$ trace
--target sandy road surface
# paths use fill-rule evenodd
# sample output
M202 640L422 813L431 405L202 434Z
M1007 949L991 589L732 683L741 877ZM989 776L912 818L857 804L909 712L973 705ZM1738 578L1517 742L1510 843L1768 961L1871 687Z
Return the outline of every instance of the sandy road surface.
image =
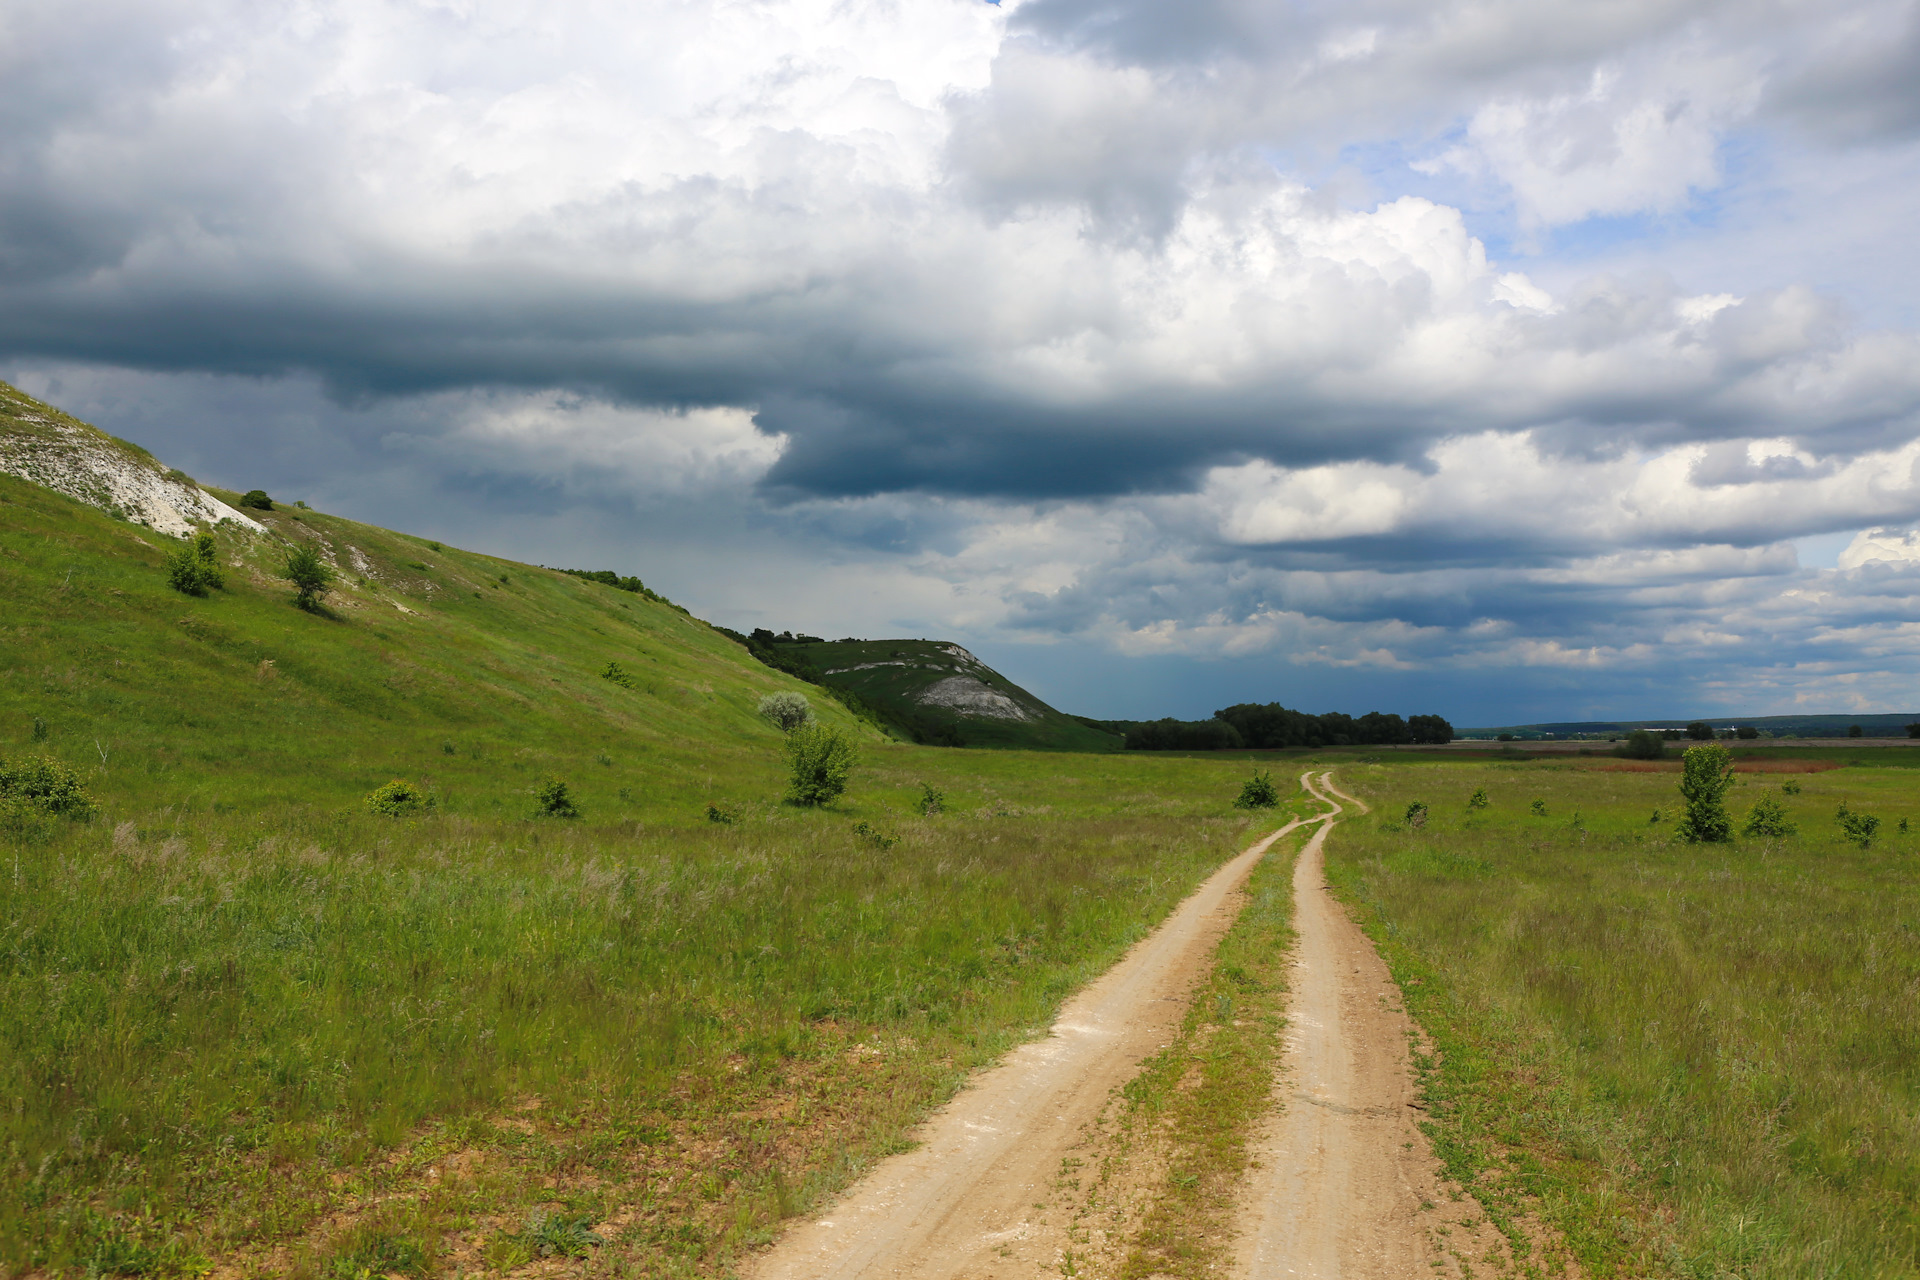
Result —
M1235 892L1273 842L1302 824L1297 820L1261 840L1218 870L1145 940L1064 1006L1048 1038L1016 1049L923 1125L917 1149L887 1159L829 1210L791 1230L743 1271L755 1280L852 1280L856 1277L910 1276L922 1280L950 1277L1029 1276L1053 1264L1053 1249L1033 1227L1034 1207L1113 1088L1127 1081L1176 1032L1195 984L1206 974L1214 949L1232 922Z
M1253 1280L1359 1280L1464 1274L1463 1262L1477 1264L1504 1250L1474 1202L1444 1193L1426 1138L1417 1128L1417 1097L1409 1063L1409 1039L1414 1030L1384 963L1371 943L1325 887L1322 844L1335 823L1326 822L1294 864L1295 944L1278 1106L1251 1144L1257 1164L1242 1191L1234 1275ZM1331 774L1321 774L1319 786L1304 778L1308 790L1365 806L1331 786Z

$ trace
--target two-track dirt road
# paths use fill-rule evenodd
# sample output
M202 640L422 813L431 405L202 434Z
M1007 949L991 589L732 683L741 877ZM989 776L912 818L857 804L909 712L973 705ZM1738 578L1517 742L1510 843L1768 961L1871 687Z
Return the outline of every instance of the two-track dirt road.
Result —
M930 1280L1059 1274L1059 1256L1032 1222L1052 1180L1110 1098L1173 1034L1237 906L1237 890L1272 843L1306 823L1295 821L1261 840L1221 868L1122 960L1065 1005L1048 1038L1020 1047L982 1075L922 1127L916 1149L885 1160L830 1209L798 1224L743 1271L754 1280L839 1280L907 1276ZM1340 807L1325 773L1301 783L1330 809L1298 863L1294 883L1298 948L1285 1067L1276 1087L1277 1112L1256 1139L1258 1162L1244 1189L1236 1274L1261 1277L1445 1275L1428 1263L1446 1258L1442 1242L1485 1252L1454 1203L1451 1235L1437 1236L1439 1192L1433 1160L1413 1123L1413 1093L1407 1063L1409 1025L1379 956L1324 889L1319 849Z

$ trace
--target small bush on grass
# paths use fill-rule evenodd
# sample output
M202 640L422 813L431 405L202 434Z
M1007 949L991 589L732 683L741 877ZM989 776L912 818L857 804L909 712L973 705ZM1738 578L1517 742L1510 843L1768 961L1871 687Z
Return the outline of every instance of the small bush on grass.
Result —
M737 814L732 810L710 802L706 808L706 818L710 823L721 824L733 824L737 819Z
M1547 816L1548 810L1546 803L1543 799L1536 798L1531 802L1530 811L1531 815L1542 817Z
M532 790L535 803L534 816L567 819L579 818L580 813L566 782L556 777L547 777Z
M1868 848L1877 834L1881 821L1878 816L1854 812L1843 800L1836 814L1836 821L1840 826L1843 836L1863 849Z
M1234 802L1234 807L1244 809L1267 809L1276 807L1280 802L1280 795L1269 771L1257 771L1244 782L1239 796Z
M781 691L764 696L759 702L757 709L759 715L768 720L784 732L790 732L813 722L814 716L809 702L803 695L790 691Z
M1490 799L1485 788L1481 787L1475 790L1467 801L1467 808L1471 811L1481 811L1487 809L1490 805Z
M785 748L791 772L786 799L801 806L819 806L831 802L845 791L848 779L857 761L854 743L838 730L817 725L804 725L790 731Z
M187 544L170 555L165 563L169 586L184 594L204 597L210 590L224 588L224 576L218 565L216 542L210 533L201 531Z
M602 678L620 687L627 689L633 689L635 685L633 678L617 661L609 661L601 673Z
M423 789L415 784L402 779L394 779L378 787L364 798L369 812L388 817L405 817L433 807L433 798Z
M0 757L0 803L24 813L29 811L43 815L83 819L90 817L95 807L72 767L53 757L44 755Z
M1643 728L1633 730L1627 737L1624 743L1616 750L1616 754L1624 758L1646 760L1658 760L1663 758L1665 754L1664 742L1659 736Z
M898 836L875 827L865 821L859 821L853 828L855 834L863 838L880 850L890 849L900 841Z
M1763 793L1753 805L1742 828L1742 835L1749 837L1783 837L1795 834L1796 827L1789 819L1779 798L1771 793Z
M945 800L943 792L929 784L923 783L921 796L917 804L918 811L924 816L932 816L945 811Z
M1415 829L1423 827L1427 819L1428 813L1428 806L1422 801L1413 801L1407 806L1404 817L1404 823L1408 828Z
M265 511L274 510L273 502L263 490L255 489L247 492L239 500L239 507L246 509L255 509Z
M1791 795L1799 795L1802 790L1802 784L1798 781L1793 779L1789 779L1781 784L1781 789L1784 794Z
M319 599L330 589L334 579L333 572L310 545L300 544L288 549L284 557L281 576L296 587L296 607L309 611L317 610Z
M1732 823L1725 804L1725 795L1732 785L1733 758L1724 746L1712 743L1686 749L1683 753L1683 775L1679 788L1685 801L1685 813L1678 829L1680 837L1688 843L1713 843L1728 840L1732 833Z

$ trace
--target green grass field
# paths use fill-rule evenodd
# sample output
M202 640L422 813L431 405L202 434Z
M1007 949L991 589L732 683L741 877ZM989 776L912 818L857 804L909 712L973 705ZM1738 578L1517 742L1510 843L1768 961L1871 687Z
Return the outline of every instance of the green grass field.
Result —
M1441 1052L1427 1077L1441 1152L1509 1228L1529 1218L1550 1224L1591 1275L1908 1277L1920 1273L1920 837L1897 828L1920 822L1920 753L1829 751L1792 761L1754 752L1746 767L1810 771L1745 773L1729 799L1736 822L1764 790L1779 796L1799 828L1794 836L1689 846L1674 839L1678 773L1594 760L1414 762L1348 767L1341 778L1376 805L1374 817L1346 823L1328 844L1330 878L1359 909ZM1866 850L1842 838L1833 817L1841 802L1883 818L1880 837ZM1431 807L1424 827L1408 828L1404 810L1417 799ZM1484 786L1491 804L1471 812L1468 798Z

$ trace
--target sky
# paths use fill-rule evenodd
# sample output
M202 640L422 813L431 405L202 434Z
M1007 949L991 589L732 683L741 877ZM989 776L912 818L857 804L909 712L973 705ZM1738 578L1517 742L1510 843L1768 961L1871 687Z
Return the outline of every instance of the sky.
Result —
M1920 710L1920 4L1841 0L1347 0L1003 0L12 0L0 10L0 376L201 478L521 560L631 572L701 616L736 628L955 639L1062 709L1107 718L1200 717L1232 702L1444 715L1460 726L1570 719Z

